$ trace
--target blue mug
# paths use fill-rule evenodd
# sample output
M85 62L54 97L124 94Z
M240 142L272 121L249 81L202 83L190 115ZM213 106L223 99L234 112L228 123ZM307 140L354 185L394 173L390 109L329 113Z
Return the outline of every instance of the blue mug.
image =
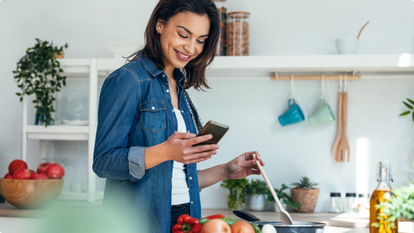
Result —
M297 123L301 122L305 120L305 117L300 107L296 103L294 99L290 99L288 102L289 108L287 111L280 116L278 118L281 125L284 126L291 124Z

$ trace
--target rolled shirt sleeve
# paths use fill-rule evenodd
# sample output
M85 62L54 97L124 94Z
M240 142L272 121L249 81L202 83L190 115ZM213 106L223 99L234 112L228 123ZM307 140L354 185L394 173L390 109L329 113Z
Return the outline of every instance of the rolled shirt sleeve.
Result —
M136 181L142 178L145 173L145 156L144 158L145 147L135 146L128 148L128 136L130 132L137 114L137 107L139 103L139 82L135 74L127 69L123 68L111 74L105 81L102 87L99 103L98 116L98 124L95 145L93 166L93 170L99 177L112 179Z

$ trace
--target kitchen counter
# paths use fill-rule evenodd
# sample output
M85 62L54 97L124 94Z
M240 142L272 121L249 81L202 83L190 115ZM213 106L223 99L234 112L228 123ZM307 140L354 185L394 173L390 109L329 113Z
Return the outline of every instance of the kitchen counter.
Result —
M303 213L290 213L292 218L294 221L315 222L322 222L327 224L324 233L368 233L369 217L367 214L348 213L333 214L335 213L311 213L307 214ZM41 209L25 210L16 208L7 203L0 203L0 218L4 217L15 218L42 218L43 214L45 211ZM279 213L265 211L267 212L258 212L252 211L250 212L263 221L279 221L280 217ZM202 216L206 216L216 214L222 214L235 219L240 219L233 214L229 209L202 209ZM414 232L414 223L407 221L401 221L399 224L399 233L410 233ZM93 206L89 207L75 207L78 208L84 208L88 210L95 210L100 208L100 206Z

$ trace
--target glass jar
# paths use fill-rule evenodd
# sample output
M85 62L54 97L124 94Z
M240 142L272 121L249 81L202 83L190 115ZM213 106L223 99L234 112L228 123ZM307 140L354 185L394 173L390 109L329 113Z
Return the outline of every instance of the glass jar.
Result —
M365 214L369 213L369 194L365 195L366 194L359 194L358 197L358 203L357 212L363 214Z
M341 193L335 192L331 192L330 197L330 199L329 212L334 213L342 213L343 211L343 202L341 197Z
M247 12L228 12L228 23L227 27L228 35L228 56L249 56L249 24L248 19L251 13Z
M216 55L220 56L224 56L227 55L227 0L214 0L215 3L218 11L218 13L220 24L220 29L219 27L220 34L218 44L217 43Z
M357 211L357 202L356 193L346 193L346 195L344 205L344 212L351 212L356 213Z

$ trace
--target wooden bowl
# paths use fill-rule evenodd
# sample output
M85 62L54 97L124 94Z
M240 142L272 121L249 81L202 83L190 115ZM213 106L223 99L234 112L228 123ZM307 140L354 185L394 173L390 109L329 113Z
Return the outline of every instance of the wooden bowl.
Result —
M48 205L56 199L60 193L63 187L64 179L34 180L30 180L8 179L0 178L0 191L7 202L16 207L24 209L28 209L41 208Z

